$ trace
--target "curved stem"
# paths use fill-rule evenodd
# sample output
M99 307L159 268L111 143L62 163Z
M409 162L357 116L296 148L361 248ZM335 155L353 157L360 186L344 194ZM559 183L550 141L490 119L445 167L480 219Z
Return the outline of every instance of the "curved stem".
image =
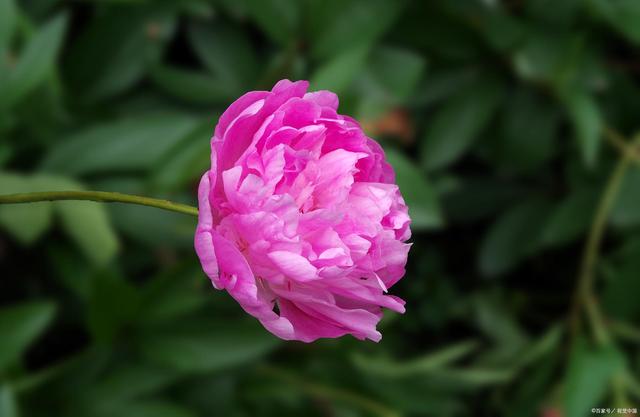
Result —
M18 204L49 201L72 200L79 200L101 202L113 202L143 205L195 216L198 216L198 209L195 207L166 200L114 192L96 191L52 191L48 192L42 192L24 193L5 195L0 195L0 204Z
M625 152L621 155L620 159L608 181L594 217L584 250L578 280L578 285L575 292L571 316L571 324L573 336L577 335L580 322L581 307L585 308L593 328L598 343L606 343L609 339L609 335L605 325L593 293L595 270L599 257L600 248L609 216L617 197L619 190L628 168L634 158L633 150L639 139L636 139L630 147L623 141ZM608 129L604 134L608 137L619 136Z

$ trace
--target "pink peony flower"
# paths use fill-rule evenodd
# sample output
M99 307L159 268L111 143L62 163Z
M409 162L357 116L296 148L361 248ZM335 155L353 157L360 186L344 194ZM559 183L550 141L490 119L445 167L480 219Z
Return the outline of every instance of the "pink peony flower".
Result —
M195 248L205 271L216 289L226 289L245 311L257 318L269 331L283 339L310 342L322 337L333 338L349 334L359 339L381 340L381 335L375 328L382 316L382 306L403 313L405 301L385 293L404 275L410 244L404 243L410 236L408 209L394 181L394 173L379 145L365 135L356 120L337 114L338 98L333 92L325 91L307 93L308 82L282 80L270 91L255 91L245 94L231 105L220 118L211 142L211 169L203 175L199 188L199 221L195 237Z

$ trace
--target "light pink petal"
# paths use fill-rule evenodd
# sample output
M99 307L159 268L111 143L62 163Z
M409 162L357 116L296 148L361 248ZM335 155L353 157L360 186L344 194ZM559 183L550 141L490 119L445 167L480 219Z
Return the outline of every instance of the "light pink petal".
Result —
M227 128L223 137L223 141L218 160L222 171L226 170L233 166L247 149L251 142L262 120L264 112L262 111L268 99L258 100L250 106L245 109Z
M354 181L353 176L356 170L355 167L357 160L366 156L366 154L360 153L356 153L338 149L322 156L318 162L318 170L319 176L314 191L313 195L316 207L327 207L331 205L345 200Z
M281 287L276 287L273 291L282 299L294 301L297 307L309 316L314 317L318 320L326 322L345 329L356 338L363 339L367 338L377 342L381 339L381 334L376 330L376 326L382 315L360 308L352 309L339 307L335 302L317 297L311 292L289 290ZM373 308L379 311L378 307Z
M209 201L209 193L210 187L209 170L202 177L198 190L199 204L198 225L196 231L194 244L196 252L199 257L204 271L211 280L214 286L219 289L220 285L218 279L218 265L213 246L211 232L213 221L211 209Z
M304 99L307 100L312 101L319 105L323 107L328 107L334 110L338 110L339 102L338 96L334 93L330 91L324 90L318 90L320 91L310 92L304 95Z
M381 333L377 331L376 326L380 319L379 315L370 312L362 309L343 309L336 306L324 303L314 302L306 306L308 310L322 315L328 319L344 326L349 329L351 333L357 338L364 339L366 338L378 343L382 337Z
M307 90L309 85L309 81L297 81L293 82L287 79L283 79L276 83L272 90L273 93L286 96L287 97L303 97Z
M392 167L386 160L384 151L380 145L371 138L366 137L366 145L369 150L371 157L360 160L358 164L359 171L355 178L359 181L377 182L386 183L395 183L395 174Z
M388 308L399 313L405 313L405 303L402 299L389 295L383 294L381 287L386 291L385 284L375 275L371 278L346 280L348 279L335 280L332 286L332 291L336 294L356 301L364 302L369 305L376 305Z
M278 304L281 316L289 320L294 329L296 339L307 343L312 342L320 338L335 338L343 336L350 333L349 329L335 325L331 323L310 315L299 309L296 304L285 299L279 299Z
M312 124L321 116L321 108L316 103L299 98L292 98L281 107L279 111L283 112L284 114L283 124L289 126L299 129Z
M227 110L222 115L219 120L215 130L216 136L220 138L224 137L227 128L245 109L256 102L265 98L270 93L266 91L252 91L244 95L231 104Z
M243 205L240 198L238 194L238 188L242 171L242 167L237 166L222 172L222 181L224 192L229 203L239 211Z
M243 309L256 318L271 332L277 336L286 340L294 339L293 325L285 318L277 315L273 310L273 304L258 287L256 280L246 260L234 245L215 231L213 235L213 243L219 263L220 273L226 276L226 289L233 298L237 300Z
M261 212L255 212L244 214L233 214L225 218L233 223L233 227L242 239L249 244L259 241L264 241L268 239L273 240L289 240L284 234L285 224L281 218L270 212L265 211Z
M272 251L268 256L285 276L295 281L299 281L301 282L313 280L317 278L317 269L304 257L295 253L284 251Z

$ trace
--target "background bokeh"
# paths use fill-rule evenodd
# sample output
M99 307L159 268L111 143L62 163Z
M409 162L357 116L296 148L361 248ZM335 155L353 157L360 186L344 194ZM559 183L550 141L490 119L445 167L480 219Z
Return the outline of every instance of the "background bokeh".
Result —
M346 338L308 344L280 341L269 334L224 293L213 290L192 249L194 217L127 205L63 202L0 207L0 417L77 417L432 416L585 417L594 408L621 408L619 416L640 407L640 154L629 145L640 126L640 0L469 0L445 1L339 0L122 0L118 1L0 0L0 193L61 189L96 189L141 194L194 204L197 182L209 161L209 139L220 112L245 90L268 89L280 78L311 79L312 89L327 88L340 94L340 112L356 117L370 135L383 143L411 210L414 234L407 275L391 292L407 300L406 315L386 314L380 326L384 336L379 344Z

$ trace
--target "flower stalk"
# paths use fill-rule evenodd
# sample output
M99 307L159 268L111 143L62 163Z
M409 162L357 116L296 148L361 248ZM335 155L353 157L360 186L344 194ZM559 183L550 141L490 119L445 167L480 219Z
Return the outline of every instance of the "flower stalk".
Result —
M4 195L0 195L0 204L19 204L49 201L75 200L114 203L123 203L140 205L158 208L170 211L197 216L199 210L195 207L162 199L158 199L135 195L114 192L96 191L49 191L47 192L41 192L23 193Z

